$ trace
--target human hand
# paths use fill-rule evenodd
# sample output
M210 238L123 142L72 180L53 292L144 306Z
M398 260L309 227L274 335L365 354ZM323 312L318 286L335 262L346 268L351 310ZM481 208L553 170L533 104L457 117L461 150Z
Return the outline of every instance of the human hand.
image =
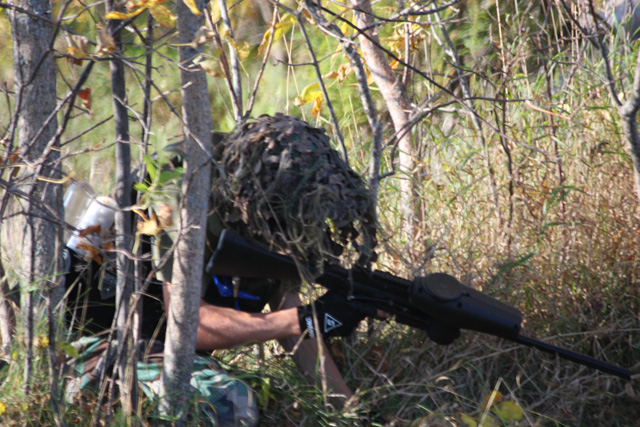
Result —
M370 306L355 301L351 301L338 293L333 291L329 291L324 295L317 299L314 303L318 322L322 335L326 337L341 336L346 336L350 335L365 317L377 315L377 310ZM308 331L307 337L312 338L316 338L316 324L313 317L314 312L312 304L298 307L298 313L300 324L300 329L302 333Z

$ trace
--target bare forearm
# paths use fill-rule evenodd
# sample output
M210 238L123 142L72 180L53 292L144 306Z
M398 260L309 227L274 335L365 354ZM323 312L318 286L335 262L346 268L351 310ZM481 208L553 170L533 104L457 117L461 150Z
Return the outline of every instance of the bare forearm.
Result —
M269 313L248 313L227 308L213 306L203 303L199 309L200 321L198 325L196 346L198 350L206 350L223 349L254 342L262 342L274 339L280 339L297 336L301 333L296 308Z
M199 308L199 318L196 341L196 349L201 350L208 350L225 349L245 344L292 337L300 335L300 328L297 309L293 308L270 313L248 313L228 308L215 306L202 301ZM170 309L171 291L171 284L165 283L163 289L165 310Z

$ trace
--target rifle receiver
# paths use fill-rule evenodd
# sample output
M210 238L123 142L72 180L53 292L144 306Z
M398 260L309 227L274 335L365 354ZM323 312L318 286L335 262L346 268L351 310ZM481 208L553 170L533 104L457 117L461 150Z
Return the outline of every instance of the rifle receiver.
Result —
M423 277L419 277L414 280L410 298L412 306L452 326L487 333L509 339L514 337L519 333L522 320L521 312L513 307L461 283L454 277L445 273L433 273Z

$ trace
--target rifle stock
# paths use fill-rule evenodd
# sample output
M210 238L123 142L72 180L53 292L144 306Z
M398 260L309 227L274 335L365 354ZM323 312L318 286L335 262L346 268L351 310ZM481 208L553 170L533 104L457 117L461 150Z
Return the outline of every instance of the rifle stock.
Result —
M553 346L519 334L522 320L521 312L513 307L463 284L453 277L444 273L434 273L412 281L379 271L371 271L357 267L347 270L339 266L326 264L322 274L313 280L328 289L340 292L348 298L370 305L395 316L398 322L425 330L433 341L440 344L449 344L458 337L461 328L489 334L538 349L577 363L629 380L631 376L631 371L559 347ZM207 266L207 273L223 276L288 280L300 280L299 265L293 258L264 249L236 235L228 230L224 230L220 237L217 248Z

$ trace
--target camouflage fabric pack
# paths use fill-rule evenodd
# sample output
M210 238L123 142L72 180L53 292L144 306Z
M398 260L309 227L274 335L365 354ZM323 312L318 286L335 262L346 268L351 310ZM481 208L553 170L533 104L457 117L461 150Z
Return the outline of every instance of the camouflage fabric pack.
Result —
M254 426L258 424L258 415L257 402L252 390L245 382L225 371L213 360L195 354L191 383L193 395L199 409L196 423L200 426L217 426L221 427ZM111 372L117 353L117 346L108 344L107 340L93 336L82 338L72 344L78 351L78 356L67 361L66 365L69 370L69 379L65 388L66 401L73 403L80 399L89 399L98 395L100 381L104 374ZM140 343L140 355L144 349L148 355L137 362L138 385L147 399L147 407L154 409L157 408L163 362L162 354L163 346L160 341L151 341L145 349L146 343Z

